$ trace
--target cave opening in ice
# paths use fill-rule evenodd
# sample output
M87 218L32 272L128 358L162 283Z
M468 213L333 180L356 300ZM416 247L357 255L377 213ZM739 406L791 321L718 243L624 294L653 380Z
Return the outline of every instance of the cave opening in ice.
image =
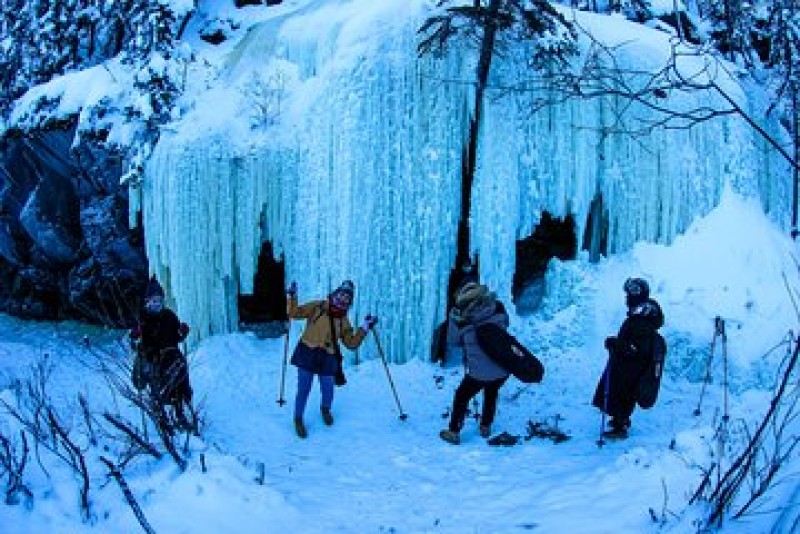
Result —
M286 285L285 278L285 264L282 258L275 258L273 247L269 240L262 243L253 280L252 293L239 293L237 297L239 322L242 329L250 329L258 332L267 331L279 331L279 328L269 328L272 323L281 323L287 319L286 310L286 299L283 289Z
M518 314L523 315L535 312L544 296L545 286L545 273L550 259L556 257L563 261L575 258L578 245L574 219L571 214L561 218L553 216L545 210L531 235L516 241L516 257L512 288L512 297Z

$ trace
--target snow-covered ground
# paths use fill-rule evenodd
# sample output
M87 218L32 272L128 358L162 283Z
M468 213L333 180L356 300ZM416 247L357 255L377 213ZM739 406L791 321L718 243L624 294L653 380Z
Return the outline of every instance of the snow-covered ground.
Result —
M799 289L796 247L767 221L754 204L728 193L720 206L669 247L640 244L631 253L592 265L581 259L551 268L548 295L540 314L513 318L513 329L541 358L547 368L543 384L526 386L512 379L502 389L494 430L524 437L514 447L490 446L477 435L477 423L469 420L458 447L437 438L462 371L458 365L438 368L421 357L389 369L407 420L402 419L371 337L358 354L363 364L347 366L348 384L335 392L335 426L325 427L318 413L319 394L315 385L306 414L309 439L296 438L291 422L295 372L287 367L284 406L279 405L284 340L237 334L208 338L190 355L193 386L206 423L201 438L189 441L189 466L182 473L166 455L160 462L139 456L123 472L148 521L157 532L183 533L252 532L541 532L608 533L656 531L663 517L669 532L694 532L702 507L686 505L712 460L729 466L743 436L731 431L730 449L720 457L715 432L727 405L733 429L743 420L754 422L764 414L785 346L768 354L799 322L792 303ZM630 439L597 446L601 418L589 401L604 364L603 337L614 333L624 315L622 281L633 274L647 278L667 317L663 331L671 347L659 403L652 410L635 412ZM13 403L11 385L44 355L55 366L49 389L54 404L78 428L81 417L72 407L82 392L94 413L119 412L134 421L139 415L120 399L113 399L105 381L92 368L97 355L109 362L128 358L123 333L70 324L29 323L3 316L0 320L0 396ZM41 463L31 458L23 480L33 492L32 500L0 507L2 532L136 532L141 530L117 485L97 458L111 452L88 447L86 454L92 479L92 520L83 522L79 509L77 478L40 447ZM723 532L769 532L796 486L800 463L795 456L785 465L767 502L740 521L724 523ZM725 396L722 349L717 347L699 416L695 416L717 316L727 319L729 387ZM560 444L541 438L525 439L528 421L556 424L571 437ZM0 433L13 438L16 422L2 413ZM295 344L301 324L290 333Z

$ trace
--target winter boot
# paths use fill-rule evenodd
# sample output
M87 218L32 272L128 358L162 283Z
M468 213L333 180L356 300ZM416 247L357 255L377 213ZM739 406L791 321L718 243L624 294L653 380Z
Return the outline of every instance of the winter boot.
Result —
M623 417L613 417L609 419L608 424L612 429L619 429L619 428L627 430L631 426L631 422L629 418Z
M603 433L603 437L611 439L624 439L628 437L628 429L630 426L630 420L627 418L612 418L609 423L611 428Z
M613 428L602 433L602 437L609 439L626 439L628 436L628 432L625 428L621 428Z
M321 412L324 423L328 426L332 426L334 422L334 419L331 412L330 408L327 408L323 407L322 409L321 407Z
M454 445L458 445L460 442L460 433L452 431L447 429L441 431L439 435L441 439L445 441Z
M297 434L299 438L305 439L308 434L305 426L301 418L295 418L294 421L295 429Z
M481 437L486 438L490 437L491 433L491 426L489 425L480 425L479 428L479 433Z

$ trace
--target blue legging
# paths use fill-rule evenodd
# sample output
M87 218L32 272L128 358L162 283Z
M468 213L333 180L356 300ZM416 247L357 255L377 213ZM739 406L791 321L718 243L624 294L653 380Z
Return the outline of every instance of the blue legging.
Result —
M297 392L295 402L295 418L302 418L311 389L313 380L315 374L305 369L298 367ZM321 395L321 408L330 408L332 404L334 393L334 377L326 375L318 375L319 379Z

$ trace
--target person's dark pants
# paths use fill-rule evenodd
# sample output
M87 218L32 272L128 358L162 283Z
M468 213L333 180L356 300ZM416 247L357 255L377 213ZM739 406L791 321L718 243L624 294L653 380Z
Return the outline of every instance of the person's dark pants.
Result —
M296 395L294 417L297 419L302 419L311 389L315 373L298 367L297 384L297 391ZM321 395L321 408L330 409L332 405L334 393L334 377L327 375L317 375L319 380Z
M182 414L183 404L190 406L193 394L189 379L188 366L185 356L176 348L167 348L161 350L153 367L151 390L160 404L165 405L173 405L177 413Z
M481 426L491 426L495 416L499 390L508 378L506 377L491 381L480 381L466 374L455 392L449 427L452 432L460 432L464 422L469 402L477 393L483 390L483 400L482 413L480 422Z

